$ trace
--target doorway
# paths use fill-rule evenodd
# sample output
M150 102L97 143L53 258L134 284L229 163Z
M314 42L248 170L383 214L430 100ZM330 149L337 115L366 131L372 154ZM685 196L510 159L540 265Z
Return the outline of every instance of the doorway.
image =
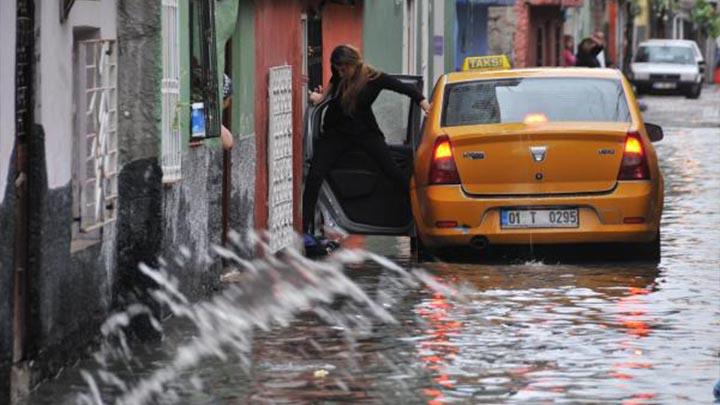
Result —
M530 37L529 46L529 56L528 61L530 66L559 66L562 49L563 19L560 7L552 6L533 6L530 10L530 32L535 34Z
M305 50L306 54L303 58L306 60L306 70L308 78L308 86L312 91L323 84L323 53L322 30L322 19L319 11L315 10L311 10L307 12L306 23L306 46Z

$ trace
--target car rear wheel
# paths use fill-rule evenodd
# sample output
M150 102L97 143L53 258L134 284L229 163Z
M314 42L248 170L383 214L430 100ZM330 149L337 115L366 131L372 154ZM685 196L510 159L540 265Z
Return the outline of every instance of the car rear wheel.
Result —
M413 259L418 263L433 261L433 257L427 248L419 237L416 231L414 231L410 241L411 245L411 254Z
M634 250L641 259L650 261L655 262L659 262L661 258L661 242L660 231L657 235L653 241L645 243L638 244Z

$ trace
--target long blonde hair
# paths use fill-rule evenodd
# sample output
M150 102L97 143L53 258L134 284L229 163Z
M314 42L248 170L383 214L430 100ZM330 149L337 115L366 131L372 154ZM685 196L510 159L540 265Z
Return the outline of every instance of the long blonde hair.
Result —
M337 94L341 97L340 103L345 113L352 116L355 112L357 107L357 97L359 93L369 81L376 79L381 73L369 65L365 64L359 51L351 45L339 45L333 51L331 57L331 66L351 66L355 68L352 77L343 77L339 85L339 91Z

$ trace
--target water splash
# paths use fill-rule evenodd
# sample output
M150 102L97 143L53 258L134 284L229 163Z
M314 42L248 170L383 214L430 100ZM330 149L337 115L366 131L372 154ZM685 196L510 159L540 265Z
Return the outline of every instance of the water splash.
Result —
M143 264L139 269L159 287L149 293L153 299L167 309L174 316L191 322L195 330L194 338L178 346L171 360L156 367L149 374L135 381L126 381L107 370L109 365L119 361L132 368L133 352L124 331L134 317L142 315L149 316L153 327L162 332L162 326L146 305L136 304L108 318L101 329L103 344L94 357L101 370L96 372L83 371L82 375L88 386L87 392L78 395L76 402L83 404L105 404L102 386L119 394L114 400L115 404L172 403L179 400L179 390L196 388L202 385L196 376L187 374L202 361L210 359L224 362L231 358L238 360L244 371L249 372L252 365L252 346L253 332L287 327L301 313L311 313L343 334L350 347L354 347L357 337L367 335L377 323L393 324L397 322L386 306L373 299L344 273L347 268L370 261L397 275L397 281L409 290L424 286L447 297L461 298L472 293L468 287L455 288L439 282L431 275L420 269L406 270L384 257L361 250L341 250L321 261L309 260L292 248L279 255L264 254L253 260L242 259L234 250L241 245L239 234L232 234L233 249L214 246L214 253L236 268L222 277L226 286L221 292L205 301L193 303L181 292L178 281L172 275L167 261L160 261L162 267L155 269ZM267 252L267 248L258 237L252 237L260 251ZM343 306L336 308L332 305L338 299L344 300ZM192 262L187 260L175 260L175 264ZM347 385L338 380L340 388ZM187 384L177 384L182 379Z

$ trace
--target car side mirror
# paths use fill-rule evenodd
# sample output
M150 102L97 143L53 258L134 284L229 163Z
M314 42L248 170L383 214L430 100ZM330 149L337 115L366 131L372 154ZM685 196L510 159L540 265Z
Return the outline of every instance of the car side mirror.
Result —
M663 139L664 135L663 131L661 127L657 125L649 123L645 123L645 127L651 142L657 142Z
M646 103L638 101L638 107L641 112L645 112L648 108Z

